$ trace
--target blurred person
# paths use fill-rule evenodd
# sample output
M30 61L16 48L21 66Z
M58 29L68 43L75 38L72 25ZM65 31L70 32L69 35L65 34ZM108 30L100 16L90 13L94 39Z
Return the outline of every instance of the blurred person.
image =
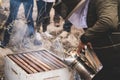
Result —
M71 31L72 23L70 21L66 20L65 21L63 25L63 31L62 32L59 36L62 38L64 38L68 36L68 35Z
M68 34L71 30L72 23L68 20L64 19L63 30L63 31L59 36L63 38L67 37ZM53 20L54 20L54 25L57 27L61 26L60 25L60 21L61 17L59 13L58 12L57 10L56 12L56 8L55 10L54 8L55 12ZM67 14L65 13L64 13L64 9L65 5L60 3L63 1L59 0L56 0L55 3L55 5L57 5L61 4L62 6L62 7L57 8L59 9L60 8L61 12L64 14Z
M15 20L17 17L18 11L21 4L23 3L25 15L26 20L28 27L28 32L27 30L28 34L28 38L29 37L33 36L34 32L34 24L32 16L33 8L34 3L33 0L10 0L10 12L7 20L4 25L5 28L3 41L1 42L0 47L4 48L9 42L10 38L10 33L12 32L12 28Z
M53 19L54 21L54 25L55 27L59 27L60 25L60 21L61 19L59 14L55 11L55 14Z
M54 19L53 17L54 22L54 26L59 27L60 25L60 19L61 19L59 14L57 12L55 8L54 10ZM59 0L56 0L55 3L55 5L59 3Z
M92 45L93 50L97 53L96 54L100 60L103 65L103 66L102 70L95 75L92 80L119 80L120 78L120 44L120 34L119 27L120 27L118 23L120 22L120 17L119 10L118 10L120 7L119 8L120 3L118 3L119 0L85 0L85 7L84 5L83 10L87 11L86 18L86 22L85 22L88 28L83 28L85 29L85 33L80 37L80 41L78 47L78 55L79 55L81 50L83 49L85 45ZM79 15L81 15L80 13ZM79 23L81 23L80 21ZM85 8L86 7L88 8Z
M52 37L52 34L51 36L47 30L47 27L50 23L50 11L52 7L54 2L56 1L54 0L37 0L37 7L38 13L37 14L36 27L38 33L40 30L40 26L42 26L42 31L46 36L51 37Z

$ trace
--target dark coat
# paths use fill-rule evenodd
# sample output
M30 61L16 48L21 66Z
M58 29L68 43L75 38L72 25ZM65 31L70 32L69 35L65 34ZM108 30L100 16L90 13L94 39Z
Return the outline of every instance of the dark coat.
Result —
M111 33L116 32L116 31L118 27L118 0L90 0L89 7L88 6L87 23L88 27L89 27L81 37L81 41L84 43L91 42L93 47L93 48L97 55L103 65L103 69L92 79L95 80L120 80L120 62L118 62L120 59L120 34L114 35Z
M114 31L112 30L116 30L118 25L118 5L117 0L90 0L89 7L88 6L87 22L88 27L89 27L81 37L81 41L84 43L90 42L89 41L93 43L93 45L98 46L103 46L112 44L110 43L109 43L108 39L105 37L107 36L112 32Z

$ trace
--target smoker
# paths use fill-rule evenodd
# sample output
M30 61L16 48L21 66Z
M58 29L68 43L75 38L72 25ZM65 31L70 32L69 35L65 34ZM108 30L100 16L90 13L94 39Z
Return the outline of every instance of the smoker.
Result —
M93 50L89 47L85 46L85 49L79 56L77 55L72 56L64 59L64 61L67 65L73 69L75 69L80 75L82 79L87 80L91 80L102 68L103 67L101 63Z

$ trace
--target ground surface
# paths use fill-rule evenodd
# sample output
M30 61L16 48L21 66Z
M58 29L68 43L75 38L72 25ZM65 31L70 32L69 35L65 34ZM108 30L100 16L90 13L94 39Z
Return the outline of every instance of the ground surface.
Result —
M56 47L58 47L56 51L57 55L60 56L61 56L61 54L58 54L62 51L61 50L64 52L65 51L72 50L73 48L77 48L78 42L79 42L79 38L82 32L83 32L82 29L77 29L73 26L72 25L71 32L67 37L61 39L61 38L57 41L59 41L58 44L60 44ZM63 25L64 21L65 20L61 19L61 23L60 27L56 27L55 28L53 19L54 13L54 9L52 9L50 15L51 13L51 22L49 26L48 27L48 31L52 34L54 38L50 40L45 40L42 42L49 44L50 44L50 45L45 45L44 48L48 49L55 52L55 47L52 46L52 48L49 46L51 46L51 43L54 43L56 41L57 37L57 36L61 35L59 34L63 32L62 28L63 30ZM3 71L4 67L4 60L3 60L6 55L8 54L12 54L16 53L10 48L12 48L14 47L9 48L9 47L2 49L1 47L0 50L0 76L1 80L4 74L3 72L5 71ZM0 24L1 26L6 19L7 19L9 12L9 0L5 0L2 5L3 8L5 8L4 10L0 10ZM23 18L24 15L23 14L24 11L22 6L21 5L19 12L18 17ZM35 5L33 15L34 22L35 21L37 12L36 7ZM0 40L2 40L2 31L0 31ZM34 49L35 50L37 50L36 46ZM62 55L63 56L63 53Z

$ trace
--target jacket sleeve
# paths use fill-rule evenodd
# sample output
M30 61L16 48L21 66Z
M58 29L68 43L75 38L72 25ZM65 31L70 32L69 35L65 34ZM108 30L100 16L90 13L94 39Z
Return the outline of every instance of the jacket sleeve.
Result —
M118 7L117 2L117 0L95 0L95 5L92 6L95 6L96 12L95 12L97 15L97 20L93 26L90 26L90 28L88 28L85 32L81 37L82 38L80 38L83 43L86 44L88 42L93 41L91 40L97 36L103 36L107 34L107 33L112 31L113 29L117 28L118 20L117 5Z

